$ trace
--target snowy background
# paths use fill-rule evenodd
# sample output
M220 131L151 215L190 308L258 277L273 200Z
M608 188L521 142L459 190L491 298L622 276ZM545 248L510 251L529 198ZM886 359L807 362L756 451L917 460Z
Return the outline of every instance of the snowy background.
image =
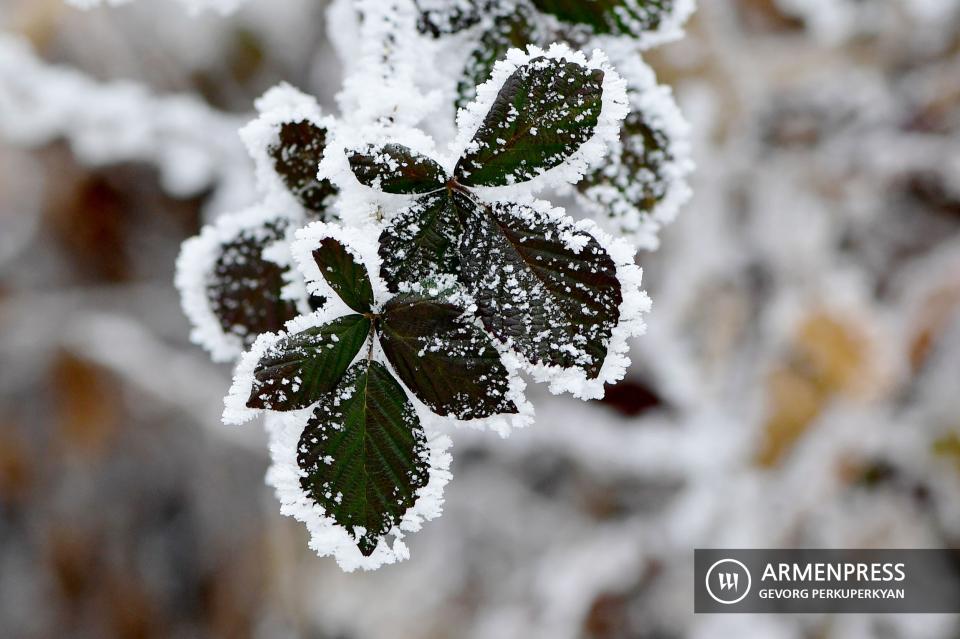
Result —
M653 306L647 335L635 341L630 377L593 404L533 392L537 424L504 440L489 432L455 432L455 465L443 516L409 539L412 560L368 574L343 574L332 560L313 557L302 525L283 517L262 478L268 462L260 426L224 427L219 419L230 373L192 344L171 278L180 242L219 214L254 202L252 169L235 130L251 118L253 99L281 80L312 92L330 109L342 82L319 0L147 0L82 11L56 0L0 0L0 636L20 639L55 637L472 638L948 638L960 635L958 619L948 616L693 616L693 547L956 547L960 542L960 1L955 0L702 0L684 39L644 56L674 90L693 131L695 197L641 261Z

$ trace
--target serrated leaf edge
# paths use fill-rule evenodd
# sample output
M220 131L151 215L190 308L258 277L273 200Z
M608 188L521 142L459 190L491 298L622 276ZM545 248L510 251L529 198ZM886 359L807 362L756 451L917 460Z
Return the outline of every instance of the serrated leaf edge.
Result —
M283 206L285 210L304 212L303 207L289 190L276 170L269 149L278 142L281 128L286 123L306 121L327 130L328 138L333 137L338 127L336 119L325 115L315 98L286 83L282 83L269 90L254 103L259 115L240 129L240 136L250 156L254 162L257 188L267 202L276 206Z
M313 293L332 294L312 256L312 249L329 236L347 246L357 260L365 265L370 276L375 300L374 310L379 311L385 301L394 297L380 275L381 260L378 246L379 229L369 226L361 228L345 228L335 224L315 222L297 232L292 253L307 283L308 290ZM402 381L394 367L383 354L377 342L373 349L374 358L385 365L406 390L411 401L417 408L423 422L450 427L465 426L491 430L504 436L514 429L525 427L533 423L534 408L525 395L526 382L521 377L522 363L515 354L493 341L509 374L509 390L507 397L518 407L518 413L497 415L482 419L465 421L452 417L442 417L433 413ZM298 332L353 311L338 299L330 303L320 312L290 321L287 327L294 326ZM471 315L476 313L469 298L461 298L456 301ZM478 328L483 326L475 320Z
M191 324L191 341L207 350L215 362L228 362L236 360L243 352L245 347L241 338L223 330L219 320L213 311L207 293L207 285L220 253L220 245L233 241L243 231L260 228L271 221L281 217L273 207L258 205L239 212L220 216L214 223L204 226L199 234L183 242L176 262L174 283L180 294L181 307ZM299 291L295 276L291 275L283 291L284 298L296 299ZM298 305L301 311L306 310L304 299Z
M574 63L592 70L598 69L604 72L601 114L594 134L562 164L544 172L531 180L503 187L478 187L470 189L485 197L500 200L523 199L549 187L561 187L577 183L590 168L602 161L610 146L618 140L622 122L629 113L629 104L625 83L609 63L604 53L596 49L589 60L582 52L574 51L565 44L555 43L545 50L531 44L526 50L510 49L505 58L498 61L489 80L478 87L476 99L457 113L458 136L450 145L450 156L459 159L467 150L506 81L517 69L539 56Z
M643 250L656 250L659 246L659 233L662 228L674 221L681 207L691 199L692 195L689 179L695 168L690 138L691 128L681 112L670 87L658 84L654 71L638 57L633 49L620 44L605 49L621 75L628 83L628 97L632 111L641 113L649 121L654 121L669 141L667 152L673 159L661 167L667 184L665 196L648 212L626 203L618 193L611 195L604 194L605 187L595 185L584 192L574 189L574 196L581 208L597 222L600 227L615 235L632 241L637 248ZM622 207L611 207L610 203L617 200L624 202Z
M430 478L426 486L418 490L416 502L405 513L400 524L392 529L387 536L394 538L392 545L382 538L370 557L364 557L351 534L306 494L300 483L303 473L297 462L299 441L312 411L308 409L284 414L272 413L268 415L267 428L270 438L271 465L267 474L267 482L274 488L281 503L281 512L304 523L311 534L310 547L321 556L333 556L343 571L373 570L385 564L392 564L409 558L409 550L404 541L405 533L419 531L423 524L439 516L442 511L444 488L450 479L450 437L423 423L427 441L427 456Z
M622 301L619 307L619 319L607 343L607 353L598 376L592 379L579 367L563 367L532 363L517 356L523 371L529 374L537 383L547 383L552 394L568 393L582 400L601 399L604 395L604 385L622 380L630 364L628 355L630 339L645 334L646 327L643 317L651 308L651 300L642 287L642 270L636 263L636 248L630 242L611 236L591 220L574 221L560 208L553 207L550 203L542 200L534 200L523 204L555 220L561 229L560 236L569 235L573 244L577 234L589 234L610 255L616 266L616 276L621 286Z

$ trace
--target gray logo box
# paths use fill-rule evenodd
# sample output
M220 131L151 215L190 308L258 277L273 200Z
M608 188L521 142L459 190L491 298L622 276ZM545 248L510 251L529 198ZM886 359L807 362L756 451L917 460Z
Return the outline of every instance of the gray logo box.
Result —
M960 550L894 549L695 549L695 613L960 613Z

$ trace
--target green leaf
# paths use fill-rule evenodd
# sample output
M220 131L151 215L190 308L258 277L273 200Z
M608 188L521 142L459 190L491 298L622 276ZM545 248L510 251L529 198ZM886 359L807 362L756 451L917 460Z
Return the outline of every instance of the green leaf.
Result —
M451 195L447 190L422 197L396 215L382 232L379 239L379 254L381 258L381 275L392 292L398 292L400 283L415 283L442 273L455 275L459 270L459 256L457 247L462 230Z
M230 241L220 245L220 253L208 278L206 292L211 310L218 320L223 331L241 338L245 346L249 347L261 333L282 330L285 322L297 315L296 303L282 298L281 292L286 283L284 279L285 268L263 257L263 249L284 237L288 222L282 218L278 218L258 228L244 229Z
M488 331L532 362L568 368L579 367L592 379L599 375L613 329L618 323L622 293L614 261L592 236L579 231L569 222L560 222L527 206L499 204L491 206L478 203L464 217L465 232L461 241L461 279L476 300L481 320ZM573 236L584 246L575 251L564 240Z
M326 281L348 306L359 313L370 313L374 302L372 287L366 267L362 264L357 262L352 255L343 244L332 238L325 238L320 243L320 247L313 251L313 257Z
M489 27L482 32L474 48L470 53L457 88L457 100L455 105L458 109L463 108L476 98L476 88L490 78L496 62L504 57L509 49L514 48L524 49L538 40L533 22L525 5L519 5L516 11L495 17Z
M362 361L352 366L335 390L323 397L304 429L298 448L298 464L305 474L300 481L305 492L354 538L363 556L371 555L382 537L400 523L405 512L415 504L417 491L429 482L429 469L427 443L419 419L404 390L383 365L377 362Z
M663 169L675 160L670 151L670 140L663 131L648 124L641 111L632 111L621 128L620 144L612 150L607 162L601 167L585 177L577 186L580 193L600 206L612 217L622 217L628 212L634 212L638 217L653 210L666 195L669 184Z
M269 147L268 151L274 162L274 167L286 186L305 208L318 213L326 213L337 190L333 184L326 180L317 180L318 166L322 159L326 146L327 130L307 121L285 123L281 126L278 143Z
M463 309L450 302L409 294L396 297L387 304L380 328L382 349L402 380L419 399L440 416L452 415L464 420L485 418L496 414L517 413L517 406L506 397L509 390L509 375L488 336L465 316Z
M366 186L391 194L422 194L443 189L446 181L446 175L442 167L430 158L400 144L388 144L380 146L371 145L361 150L349 150L346 154L352 170L359 181Z
M561 164L577 151L594 133L602 108L602 88L604 72L567 61L538 57L519 68L507 79L466 152L457 165L454 176L465 186L503 186L526 181Z
M543 12L548 13L565 22L585 25L591 28L595 33L638 36L646 32L656 30L666 16L673 12L677 0L531 0L534 6Z
M485 13L498 4L501 0L415 0L415 4L419 12L418 28L421 33L428 34L434 37L456 33L479 23Z
M255 368L253 384L247 406L251 408L285 411L296 410L310 406L335 387L364 344L371 331L371 320L360 315L349 315L337 319L330 323L282 338L268 349Z

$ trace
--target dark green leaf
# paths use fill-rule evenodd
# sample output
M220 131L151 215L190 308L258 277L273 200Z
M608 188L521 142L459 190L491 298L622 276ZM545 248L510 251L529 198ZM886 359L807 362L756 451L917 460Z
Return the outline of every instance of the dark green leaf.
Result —
M382 537L402 521L403 514L416 503L416 492L429 482L429 470L427 442L418 417L405 392L384 366L377 362L362 361L352 366L335 390L324 396L305 427L298 448L298 464L305 474L301 479L301 486L308 495L353 536L362 555L371 556Z
M602 108L602 87L604 75L602 70L586 68L576 63L539 57L519 68L507 79L455 171L456 178L465 186L503 186L526 181L561 164L577 151L594 133Z
M437 37L458 32L478 24L483 17L484 13L497 4L500 0L415 0L415 4L420 12L418 23L419 32Z
M395 216L388 227L383 230L379 239L381 262L381 275L392 292L397 292L401 283L416 283L441 273L456 274L459 270L459 256L457 246L462 230L450 193L445 190L421 198Z
M369 146L363 149L347 151L347 155L352 171L362 184L386 193L397 194L422 194L443 189L447 178L442 167L433 160L399 144L388 144L381 146Z
M525 5L520 5L515 12L495 17L489 27L484 30L470 54L461 79L458 84L456 108L463 108L476 97L476 88L490 78L496 62L504 57L509 49L514 48L525 49L528 45L537 41L534 24Z
M252 344L260 333L281 331L285 322L297 315L295 302L282 299L281 292L286 283L283 277L286 268L263 258L263 250L269 245L283 238L288 222L281 217L259 228L243 229L233 240L220 245L220 253L208 278L206 290L211 309L225 332L240 337L247 348Z
M613 260L594 238L576 230L570 222L563 223L525 206L497 204L492 207L478 204L463 217L465 230L461 243L462 262L461 279L476 299L482 324L496 337L511 346L531 362L563 367L580 367L592 378L599 376L613 328L618 324L622 294ZM566 245L563 237L576 236L585 245L578 252Z
M460 419L478 419L497 414L518 412L515 404L506 397L509 387L508 373L498 353L485 333L464 315L464 309L448 302L411 294L399 296L390 301L384 310L385 315L381 325L381 342L384 352L402 380L420 400L441 416L452 415Z
M332 238L325 238L320 243L320 247L313 251L313 256L323 276L331 287L348 306L359 313L370 313L374 300L372 287L366 267L362 263L358 263L344 245Z
M627 212L634 212L637 218L651 211L667 195L668 181L663 168L675 160L669 149L670 140L663 131L648 124L642 112L634 111L627 117L622 127L619 147L613 148L607 162L600 168L585 177L576 187L583 195L608 211L611 217L624 217Z
M304 408L319 400L321 396L334 388L366 341L371 329L371 320L360 315L349 315L324 325L284 337L268 349L255 368L253 384L247 406L253 408L286 411Z
M327 131L307 121L284 123L280 131L278 142L267 149L274 161L274 167L287 187L304 207L318 213L325 214L338 190L327 180L317 180L318 166L322 159L326 145Z
M531 0L534 5L543 12L551 14L565 22L586 25L596 33L638 36L645 32L656 30L667 15L673 12L677 0Z

